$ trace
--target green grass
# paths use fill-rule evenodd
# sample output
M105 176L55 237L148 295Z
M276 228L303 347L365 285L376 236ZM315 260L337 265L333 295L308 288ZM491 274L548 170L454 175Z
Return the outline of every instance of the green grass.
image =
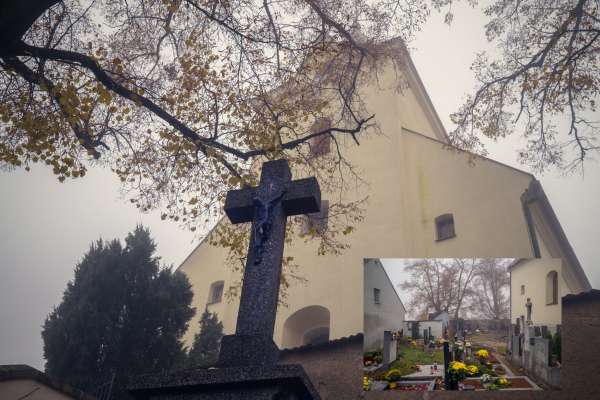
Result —
M432 364L436 361L439 365L443 365L443 350L436 350L429 352L423 351L407 344L399 346L399 354L397 360L391 363L389 369L399 369L402 375L406 375L416 371L416 364L424 365L427 364Z

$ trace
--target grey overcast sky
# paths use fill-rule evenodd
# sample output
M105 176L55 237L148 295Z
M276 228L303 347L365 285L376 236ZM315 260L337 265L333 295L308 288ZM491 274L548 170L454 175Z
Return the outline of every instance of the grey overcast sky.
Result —
M101 237L107 239L122 238L139 222L148 226L158 244L158 253L165 263L177 265L189 254L198 238L171 223L161 221L157 213L143 215L127 202L119 198L118 180L105 170L93 170L83 179L60 184L48 169L34 168L29 174L21 170L9 173L0 172L0 322L0 364L23 363L42 369L44 365L40 332L45 317L60 300L66 284L73 276L73 269L93 240ZM450 127L448 115L456 109L466 93L473 88L474 82L469 66L475 54L486 47L483 31L484 20L481 13L462 4L452 5L455 16L452 26L444 25L442 16L435 13L412 44L414 61L436 109L446 127ZM598 199L600 195L600 164L588 162L584 180L580 175L561 177L555 172L539 177L552 204L593 286L600 287L600 247L597 243L600 236L600 209ZM515 141L509 140L489 146L491 157L515 167Z

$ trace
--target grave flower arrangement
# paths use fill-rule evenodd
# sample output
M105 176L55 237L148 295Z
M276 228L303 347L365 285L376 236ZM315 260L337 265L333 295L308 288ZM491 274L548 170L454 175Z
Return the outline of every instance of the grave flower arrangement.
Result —
M489 352L485 349L479 349L475 354L475 356L481 360L483 362L489 358Z
M507 378L503 377L498 377L493 383L500 387L507 387L511 385L511 383Z
M385 373L383 378L389 382L395 382L400 380L402 376L400 370L396 369L391 369Z
M363 390L365 391L369 391L371 388L372 383L371 379L367 376L363 376Z
M452 361L449 366L448 371L453 381L458 382L464 380L468 372L467 365L461 362L457 361Z
M488 384L492 382L492 376L491 376L488 374L483 374L480 379L481 384L483 385Z
M469 376L477 376L479 372L479 370L477 366L475 365L467 365L467 370L466 374Z

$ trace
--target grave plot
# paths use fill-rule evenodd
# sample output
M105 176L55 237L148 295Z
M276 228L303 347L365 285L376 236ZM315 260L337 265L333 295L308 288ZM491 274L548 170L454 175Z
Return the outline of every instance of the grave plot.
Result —
M431 342L425 345L422 340L416 341L397 337L390 343L383 341L385 345L383 351L364 353L364 371L363 386L364 390L423 391L431 391L442 386L444 373L443 360L442 342ZM394 353L395 357L390 360L388 352ZM390 351L390 346L394 346L394 350ZM377 359L381 362L376 363Z

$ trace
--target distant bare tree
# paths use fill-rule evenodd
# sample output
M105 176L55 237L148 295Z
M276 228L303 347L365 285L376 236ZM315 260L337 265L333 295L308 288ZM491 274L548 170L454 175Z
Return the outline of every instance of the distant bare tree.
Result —
M413 294L409 306L417 315L421 313L447 311L453 318L457 318L465 304L465 300L471 295L471 283L475 275L477 259L425 259L416 261L405 268L409 276L408 280L398 286L403 290L408 290Z
M510 282L510 278L507 268L507 260L501 259L484 259L478 264L469 299L471 304L470 310L479 317L486 319L500 319L508 317L509 309L509 300L508 290Z

